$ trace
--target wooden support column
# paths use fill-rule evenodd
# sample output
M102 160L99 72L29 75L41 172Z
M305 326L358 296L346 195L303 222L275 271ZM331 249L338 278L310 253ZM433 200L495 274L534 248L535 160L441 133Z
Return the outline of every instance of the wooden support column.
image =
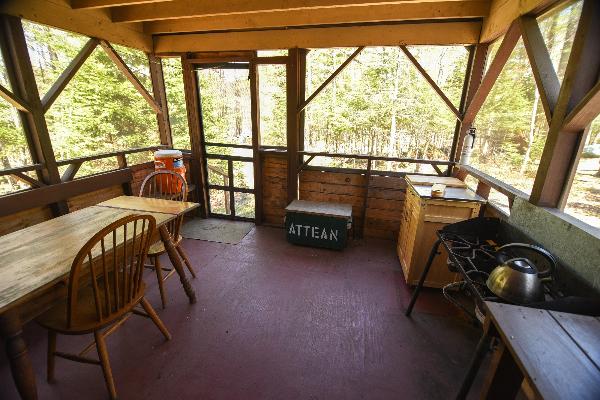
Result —
M262 171L262 161L260 155L260 145L261 141L260 128L260 113L259 90L259 81L258 66L254 59L250 62L249 68L251 107L252 140L253 160L254 183L255 195L255 225L262 225L263 214Z
M467 69L465 77L459 110L463 116L468 106L472 101L480 86L484 76L489 46L488 42L477 45L474 45L470 50L469 61L467 65ZM455 132L451 150L450 161L458 162L467 130L471 127L473 120L465 120L464 117L462 121L457 120L455 128Z
M539 206L560 208L564 206L568 194L566 190L570 185L569 180L573 178L574 174L572 170L576 167L577 154L584 136L584 129L572 130L565 129L565 117L580 104L582 100L592 92L597 84L600 71L600 44L597 40L600 36L600 3L596 0L584 0L583 9L570 54L562 84L550 125L548 134L530 198L530 202Z
M154 99L162 112L157 113L157 122L159 129L160 140L161 144L170 147L174 146L173 145L172 135L170 125L166 92L162 64L161 59L153 54L148 54L148 59L153 90Z
M294 48L288 50L289 61L286 65L286 80L287 102L287 156L288 161L287 198L288 202L298 198L298 191L299 139L299 105L298 101L299 85L299 60L300 49Z
M0 45L8 77L14 94L28 105L29 112L20 110L19 113L33 162L44 165L38 174L38 179L45 184L59 184L61 180L44 115L44 109L39 94L29 55L21 21L19 17L0 15ZM53 213L58 216L69 212L66 202L62 201L52 206Z
M303 104L305 100L306 94L306 62L308 51L308 49L299 49L298 62L298 104ZM305 139L305 111L304 109L298 113L298 118L299 142L298 146L300 151L304 151ZM302 154L299 158L300 165L304 162L304 157Z
M198 89L197 78L192 65L188 60L188 56L182 56L181 60L182 64L184 87L192 156L190 173L193 183L196 184L197 197L201 205L200 210L201 216L205 218L208 216L208 181L207 162L204 153L204 138L202 126L202 121L200 99L198 95Z

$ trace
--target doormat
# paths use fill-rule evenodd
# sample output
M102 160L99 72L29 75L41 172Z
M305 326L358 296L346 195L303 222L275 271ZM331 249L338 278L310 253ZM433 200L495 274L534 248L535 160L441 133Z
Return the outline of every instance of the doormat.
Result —
M218 219L207 219L195 218L184 223L181 229L180 235L185 238L232 244L238 244L251 230L254 226L252 222L233 221Z

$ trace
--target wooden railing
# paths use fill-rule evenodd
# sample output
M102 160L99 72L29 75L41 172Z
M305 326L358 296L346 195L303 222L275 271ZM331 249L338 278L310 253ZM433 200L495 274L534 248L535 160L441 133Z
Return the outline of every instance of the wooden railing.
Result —
M125 168L128 166L127 162L126 155L144 152L154 151L168 147L160 144L159 145L151 146L118 151L102 153L93 155L62 160L57 162L57 166L68 166L66 170L61 177L61 182L67 182L73 180L80 167L84 162L115 157L117 158L119 169Z
M456 175L459 179L465 179L467 175L471 176L478 181L477 189L476 190L477 194L486 199L488 199L492 188L508 198L509 208L512 207L515 198L518 197L525 199L529 198L528 194L517 189L504 182L501 181L469 165L464 165L460 164L456 166L458 169Z
M73 180L79 169L84 162L115 157L117 158L119 169L128 167L126 155L157 150L167 146L158 145L147 147L130 149L111 152L101 153L93 155L62 160L57 162L57 166L68 166L61 178L61 182L68 182ZM25 174L25 172L40 171L45 167L43 163L26 166L0 170L0 176L11 176L31 186L31 188L38 188L46 186L46 184L36 179Z
M384 171L375 171L372 167L373 162L377 161L394 162L431 165L439 176L447 176L450 174L452 166L456 163L450 161L440 160L434 160L410 158L403 158L379 156L352 154L322 152L300 151L299 154L309 157L299 167L298 172L309 167L310 162L316 157L321 157L344 158L359 160L367 160L367 165L366 170L368 176L372 174L400 175L404 175L404 172ZM346 168L326 167L318 167L333 171L337 170L341 172L345 172L351 170ZM442 171L439 166L446 166L446 170Z

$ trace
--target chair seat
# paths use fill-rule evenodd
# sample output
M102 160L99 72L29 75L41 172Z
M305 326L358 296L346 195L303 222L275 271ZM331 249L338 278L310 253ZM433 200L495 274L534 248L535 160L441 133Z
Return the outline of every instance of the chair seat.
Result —
M158 240L158 241L152 244L149 249L148 256L158 256L164 254L166 251L164 244L162 240ZM181 241L183 236L179 235L178 235L177 239L174 243L174 245L178 245Z
M68 335L70 334L74 335L94 332L113 323L128 312L132 310L141 300L145 291L145 285L142 281L142 288L138 297L131 302L129 307L124 311L120 310L114 318L107 317L103 323L99 324L96 311L93 290L91 286L81 289L79 296L76 318L72 327L68 327L67 322L67 309L68 305L66 300L50 309L36 319L39 324L47 329ZM101 304L104 304L104 288L99 286Z

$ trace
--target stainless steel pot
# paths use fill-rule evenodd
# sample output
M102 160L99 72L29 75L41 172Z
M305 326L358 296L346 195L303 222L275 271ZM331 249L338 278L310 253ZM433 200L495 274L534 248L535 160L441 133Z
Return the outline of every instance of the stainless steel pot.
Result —
M536 302L540 302L544 300L544 294L543 281L551 280L556 266L556 260L549 252L540 247L522 243L512 243L503 246L497 249L498 255L498 259L501 264L492 270L487 280L487 287L497 296L506 301L517 304L527 304ZM506 254L511 254L507 251L513 249L526 249L541 255L548 261L549 268L541 273L532 261L524 257L507 258Z

